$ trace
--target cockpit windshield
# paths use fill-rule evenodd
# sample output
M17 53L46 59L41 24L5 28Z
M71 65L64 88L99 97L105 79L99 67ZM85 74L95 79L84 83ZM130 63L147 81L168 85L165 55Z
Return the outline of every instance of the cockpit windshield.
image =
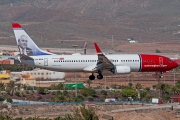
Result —
M168 58L168 62L172 62L172 60Z

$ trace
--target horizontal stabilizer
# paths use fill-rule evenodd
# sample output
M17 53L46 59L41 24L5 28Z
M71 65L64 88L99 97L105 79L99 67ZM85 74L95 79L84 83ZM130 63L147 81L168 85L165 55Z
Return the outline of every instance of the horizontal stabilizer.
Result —
M20 55L20 59L29 60L35 60L33 58L28 56L24 54L18 54Z

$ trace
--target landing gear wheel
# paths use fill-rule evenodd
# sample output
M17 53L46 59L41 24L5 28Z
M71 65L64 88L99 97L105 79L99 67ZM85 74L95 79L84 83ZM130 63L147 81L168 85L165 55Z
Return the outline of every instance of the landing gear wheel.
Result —
M97 79L103 79L103 75L102 74L98 74L100 75L97 75Z
M94 80L95 78L95 76L93 74L89 76L89 80Z
M159 78L163 78L163 72L160 72L159 77Z
M159 78L163 78L163 75L159 75Z

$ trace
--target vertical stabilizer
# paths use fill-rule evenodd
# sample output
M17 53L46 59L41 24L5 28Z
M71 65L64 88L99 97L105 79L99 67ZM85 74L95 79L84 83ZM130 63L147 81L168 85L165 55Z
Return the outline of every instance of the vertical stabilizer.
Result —
M14 32L17 44L17 45L19 49L20 54L22 54L30 56L46 55L50 55L53 54L40 49L29 36L22 28L18 23L12 23L12 25Z

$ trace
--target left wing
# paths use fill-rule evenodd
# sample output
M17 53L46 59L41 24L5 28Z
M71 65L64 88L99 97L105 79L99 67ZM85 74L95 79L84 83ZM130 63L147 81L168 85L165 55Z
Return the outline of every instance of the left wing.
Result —
M102 53L100 49L96 43L94 43L95 48L98 56L98 60L97 65L98 67L99 65L98 70L102 71L105 70L112 70L114 68L114 64L110 61L112 60L110 60Z

